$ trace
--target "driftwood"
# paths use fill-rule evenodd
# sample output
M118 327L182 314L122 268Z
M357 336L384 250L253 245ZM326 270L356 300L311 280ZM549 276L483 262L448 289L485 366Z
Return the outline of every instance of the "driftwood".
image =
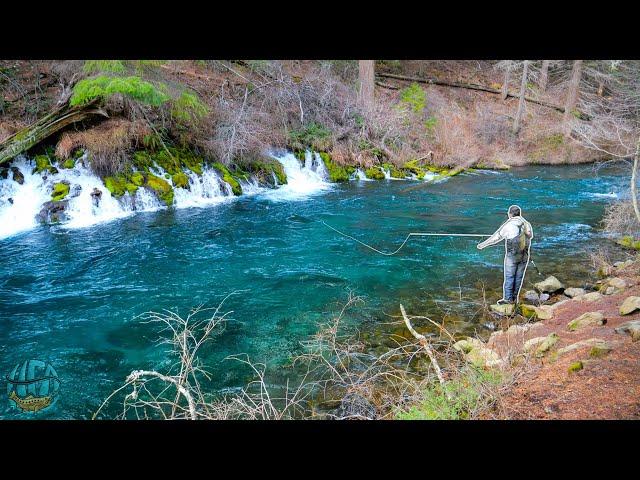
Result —
M405 324L412 335L416 338L427 354L430 360L442 389L448 400L452 400L450 393L446 388L446 381L445 381L440 367L435 356L435 354L427 338L423 335L418 333L413 327L402 304L400 304L400 308Z
M478 84L472 84L440 80L432 78L422 78L386 73L377 73L378 77L388 78L406 81L422 83L434 85L473 90L502 95L502 90L493 88ZM565 112L564 107L530 97L526 96L525 101L553 109L561 113ZM518 94L507 92L507 97L519 98ZM588 120L589 118L586 114L579 112L581 119ZM378 83L378 85L388 88L386 85Z
M86 105L75 107L71 107L67 104L54 110L31 125L25 128L20 130L3 141L0 145L0 165L10 160L16 156L26 151L45 140L50 136L73 123L84 120L93 116L100 116L108 118L108 114L95 103L91 103Z

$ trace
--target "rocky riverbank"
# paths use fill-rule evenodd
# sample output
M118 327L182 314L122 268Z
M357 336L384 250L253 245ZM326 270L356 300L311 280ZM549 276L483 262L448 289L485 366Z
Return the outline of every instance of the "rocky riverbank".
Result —
M501 412L498 418L528 419L640 419L640 330L640 281L637 261L619 262L609 271L609 275L597 282L592 291L564 286L555 276L536 284L537 293L550 296L536 305L521 305L520 315L502 317L503 328L493 333L486 342L473 338L462 339L452 346L464 355L465 359L477 367L501 371L511 379L501 394ZM493 412L485 414L483 418L496 418ZM528 292L525 297L532 298L535 292Z

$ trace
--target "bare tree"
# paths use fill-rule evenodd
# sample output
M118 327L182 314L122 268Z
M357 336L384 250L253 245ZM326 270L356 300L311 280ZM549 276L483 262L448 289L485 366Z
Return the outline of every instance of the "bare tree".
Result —
M518 134L525 105L525 96L527 84L528 74L529 61L525 60L523 64L523 69L520 90L518 107L513 127L513 131L514 135Z
M540 92L545 92L547 88L548 82L548 74L550 62L549 60L543 60L542 63L539 80L539 88Z
M374 96L375 68L375 60L359 60L359 78L358 99L359 105L367 109L371 108L374 104L375 99Z
M563 123L564 123L565 136L569 137L571 133L573 113L578 100L580 83L582 72L582 68L583 60L574 60L571 77L568 88L565 104L565 110Z

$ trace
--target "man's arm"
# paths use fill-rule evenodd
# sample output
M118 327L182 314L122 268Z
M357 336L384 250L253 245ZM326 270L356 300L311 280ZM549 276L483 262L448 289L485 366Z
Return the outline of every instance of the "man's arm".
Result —
M490 237L486 240L478 244L477 248L481 250L487 247L495 245L506 239L512 238L517 235L518 229L509 219Z

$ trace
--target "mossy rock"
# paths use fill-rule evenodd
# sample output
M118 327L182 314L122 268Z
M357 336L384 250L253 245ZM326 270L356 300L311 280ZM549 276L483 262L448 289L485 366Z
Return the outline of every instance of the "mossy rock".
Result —
M350 175L346 167L338 165L333 161L328 153L324 152L318 152L329 174L330 180L333 182L344 182L349 180Z
M242 194L242 188L240 184L237 180L231 173L226 166L219 162L217 162L212 165L216 170L222 174L222 178L224 182L228 183L231 187L234 195L238 196Z
M274 175L278 186L287 184L287 177L283 165L278 161L267 157L239 162L247 171L255 176L259 183L263 184L267 184L271 186L277 186L273 179Z
M65 182L60 182L55 184L51 195L52 201L57 202L63 200L69 193L70 189L70 185Z
M386 178L385 174L380 167L376 166L369 168L365 170L365 176L370 179L378 180L382 180Z
M143 174L139 172L133 172L130 176L129 178L132 184L133 184L137 186L141 186L143 185L145 180Z
M37 166L33 169L32 173L40 173L44 171L47 171L53 174L58 173L58 171L51 163L49 156L45 155L36 155L34 159Z
M401 179L405 179L407 175L404 171L394 166L393 165L389 171L392 178Z
M165 205L170 206L173 204L174 197L174 193L173 189L170 184L163 179L152 174L148 174L146 180L146 186L153 190L157 196Z
M171 177L173 183L175 187L179 188L188 189L189 187L189 180L188 176L184 173L180 172L175 174Z
M75 160L72 158L66 160L62 163L62 167L66 169L71 169L75 167Z

